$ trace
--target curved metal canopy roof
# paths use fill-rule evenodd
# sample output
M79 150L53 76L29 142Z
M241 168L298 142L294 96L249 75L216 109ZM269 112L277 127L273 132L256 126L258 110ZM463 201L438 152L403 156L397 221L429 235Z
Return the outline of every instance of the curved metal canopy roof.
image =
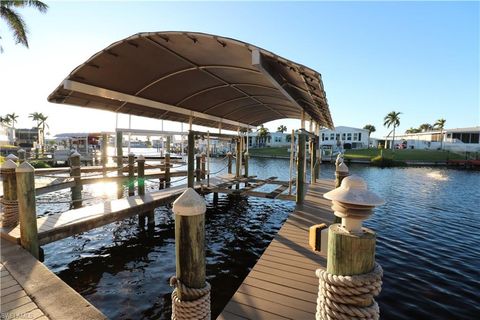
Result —
M303 113L321 126L332 128L333 124L320 74L309 68L278 56L270 52L247 43L232 39L208 34L188 32L155 32L137 34L112 44L89 59L70 73L66 79L48 96L48 101L174 121L189 122L200 125L235 130L240 127L257 126L268 121L285 118L301 118Z

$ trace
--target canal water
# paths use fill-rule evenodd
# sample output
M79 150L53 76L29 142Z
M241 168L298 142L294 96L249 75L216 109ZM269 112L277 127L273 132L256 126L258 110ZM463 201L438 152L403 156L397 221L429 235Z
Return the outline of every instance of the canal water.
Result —
M377 246L376 259L384 268L383 290L378 299L382 319L477 319L480 312L480 211L480 172L454 170L439 168L391 168L385 169L351 164L351 172L364 178L371 189L386 199L386 205L379 207L365 224L377 232ZM138 228L136 218L128 219L44 246L47 266L111 319L169 319L171 311L169 277L175 273L174 222L170 207L156 209L155 228L150 230ZM248 197L235 197L220 195L218 207L213 207L211 195L206 197L208 207L206 215L207 277L212 286L212 319L218 315L295 206L292 202ZM289 160L253 158L250 164L250 172L263 178L277 176L281 181L289 178ZM68 208L68 203L48 203L68 200L69 194L66 190L39 197L39 215L63 211ZM115 184L85 186L83 193L86 198L101 197L100 200L87 200L87 205L116 196ZM321 178L333 178L335 168L331 165L323 165L321 172ZM211 166L211 172L224 168L226 160L214 159ZM147 185L150 190L158 189L158 181L148 181Z

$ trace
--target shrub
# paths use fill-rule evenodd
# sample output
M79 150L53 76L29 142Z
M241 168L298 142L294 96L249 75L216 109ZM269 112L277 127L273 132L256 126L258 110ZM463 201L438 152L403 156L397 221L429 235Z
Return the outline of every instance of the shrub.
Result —
M33 167L38 169L39 168L50 168L51 166L47 163L44 161L38 160L34 160L29 163L33 166Z

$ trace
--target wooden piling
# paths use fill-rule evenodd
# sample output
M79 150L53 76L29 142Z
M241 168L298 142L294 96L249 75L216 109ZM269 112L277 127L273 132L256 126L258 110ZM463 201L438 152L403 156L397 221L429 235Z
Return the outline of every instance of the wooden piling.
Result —
M26 151L23 149L19 149L18 152L19 162L20 164L26 161Z
M205 261L205 217L206 207L204 199L192 188L188 188L173 204L173 211L175 215L176 270L176 276L186 287L200 289L205 287L206 268ZM178 289L178 296L180 300L185 300L189 298L184 292Z
M248 177L249 173L249 154L250 153L246 152L244 154L244 177Z
M171 145L171 136L167 136L166 139L166 153L170 153Z
M188 161L187 165L188 169L187 176L187 183L188 187L193 188L194 186L194 178L195 162L194 164L195 158L194 152L195 148L195 141L194 132L191 130L189 130L188 137L188 144L187 155Z
M203 181L206 177L206 154L203 152L201 155L201 178Z
M227 161L228 174L232 174L232 158L233 156L231 152L229 151L227 154L227 159L228 163Z
M108 146L108 135L106 134L102 134L102 138L101 155L101 161L103 169L103 175L106 176L107 170L106 172L106 168L108 160L107 150Z
M1 200L4 206L3 216L2 227L14 227L18 225L19 217L18 211L17 190L17 186L16 175L15 171L17 167L16 163L13 160L9 159L2 164L1 169L1 174L3 182L3 199Z
M122 132L117 130L116 135L117 165L117 176L123 176L123 141ZM123 189L123 183L122 179L119 179L117 183L117 198L122 198L124 190Z
M170 153L166 153L165 156L165 188L169 188L171 183L170 166Z
M316 174L316 164L317 166L316 160L316 138L311 138L310 147L310 159L311 167L310 171L311 179L311 183L315 183L317 179Z
M70 157L70 176L74 178L75 186L71 187L71 193L72 207L76 209L82 207L82 195L81 190L82 192L81 175L81 155L75 151Z
M144 196L145 194L145 158L142 154L137 157L137 173L138 195L140 196ZM139 216L139 224L142 228L145 224L145 218L146 214L144 213L140 213Z
M298 135L298 140L297 163L297 167L296 190L296 203L298 204L303 203L305 190L305 148L306 136L304 132L299 130Z
M128 156L128 173L129 177L128 182L128 194L129 196L133 196L135 194L134 190L135 184L135 156L133 153L129 153Z
M375 250L376 236L374 232L367 228L363 228L362 234L355 234L349 233L342 227L340 223L334 223L329 228L328 237L327 272L336 275L348 276L368 273L373 270L375 263ZM367 298L355 304L361 307L370 306L373 302L371 298Z
M195 156L196 162L196 170L195 174L196 178L196 181L199 182L201 181L201 156L202 155L198 154Z
M242 155L241 150L241 145L240 138L238 138L236 142L236 172L235 176L238 178L239 178L241 174L241 170L240 163L241 165L241 160L240 160Z
M37 259L39 259L39 247L37 223L36 208L35 191L34 168L27 162L23 162L20 166L16 168L17 192L19 210L20 232L20 244Z

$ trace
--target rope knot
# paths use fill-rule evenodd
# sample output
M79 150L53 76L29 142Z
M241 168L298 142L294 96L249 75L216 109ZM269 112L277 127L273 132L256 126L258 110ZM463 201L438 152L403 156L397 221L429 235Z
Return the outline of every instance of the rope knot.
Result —
M329 273L325 270L317 269L316 274L319 279L319 296L317 302L317 308L316 319L333 320L339 319L346 320L350 319L367 320L374 320L379 319L379 308L374 299L379 294L381 290L383 271L380 265L376 263L374 268L371 272L364 274L347 276L335 275Z

